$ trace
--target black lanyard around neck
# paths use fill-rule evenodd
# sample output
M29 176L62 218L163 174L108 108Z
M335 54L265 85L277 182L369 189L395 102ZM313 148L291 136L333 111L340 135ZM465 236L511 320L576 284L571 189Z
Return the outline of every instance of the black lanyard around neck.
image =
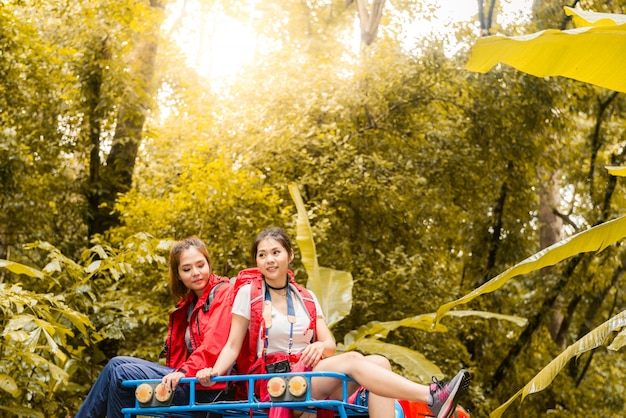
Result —
M266 356L269 343L269 329L272 325L271 316L271 297L269 287L266 282L265 288L264 309L268 309L268 315L263 315L265 322L265 338L263 355ZM293 343L293 329L295 321L295 313L294 304L291 295L291 290L289 284L287 284L286 289L288 320L290 324L290 330L288 350L288 354L291 354Z

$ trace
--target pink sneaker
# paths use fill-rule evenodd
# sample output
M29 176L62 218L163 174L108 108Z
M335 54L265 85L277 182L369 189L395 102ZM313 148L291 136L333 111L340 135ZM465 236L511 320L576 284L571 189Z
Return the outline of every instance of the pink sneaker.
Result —
M436 377L433 377L433 383L430 384L430 393L428 405L430 410L436 418L449 418L454 411L459 398L462 395L468 390L470 382L470 375L467 370L463 369L449 382L439 382Z

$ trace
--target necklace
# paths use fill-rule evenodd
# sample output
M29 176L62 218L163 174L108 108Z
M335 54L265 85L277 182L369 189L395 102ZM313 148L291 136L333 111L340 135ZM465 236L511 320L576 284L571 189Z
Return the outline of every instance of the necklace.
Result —
M288 280L286 280L286 282L284 286L280 287L275 287L271 286L266 280L266 284L270 289L275 291L282 290L286 289L288 285Z
M270 288L270 292L271 291L276 294L282 297L287 295L287 291L286 289L283 291L276 290L272 288Z
M280 296L286 296L287 294L287 290L289 282L288 278L286 278L286 281L284 286L280 287L274 287L270 285L267 281L265 283L268 288L273 291Z

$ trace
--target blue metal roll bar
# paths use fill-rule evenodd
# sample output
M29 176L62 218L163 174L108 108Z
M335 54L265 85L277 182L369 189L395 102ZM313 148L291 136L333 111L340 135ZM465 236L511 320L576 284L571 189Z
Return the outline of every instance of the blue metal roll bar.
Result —
M210 403L196 403L196 378L182 378L180 384L190 384L189 403L184 405L158 406L142 406L137 399L134 407L120 410L126 418L137 415L148 417L194 417L193 413L209 412L220 414L224 417L242 418L259 417L267 417L269 407L281 407L314 413L317 408L335 411L335 417L345 418L352 417L369 417L367 406L355 405L348 402L349 393L348 384L355 381L345 374L333 372L292 372L292 373L249 375L239 375L219 376L212 379L216 382L226 382L231 383L247 381L247 399L231 401L218 401ZM307 382L307 390L302 401L260 402L254 395L254 385L257 380L265 381L276 376L282 377L303 376ZM326 377L340 379L342 383L342 400L317 400L312 398L310 392L312 377ZM157 383L161 380L129 380L121 382L124 387L135 388L143 383ZM404 418L402 413L398 418Z

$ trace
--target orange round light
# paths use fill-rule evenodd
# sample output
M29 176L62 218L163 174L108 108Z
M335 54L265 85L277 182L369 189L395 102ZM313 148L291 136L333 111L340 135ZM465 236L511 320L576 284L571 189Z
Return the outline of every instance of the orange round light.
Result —
M287 387L285 379L281 377L275 376L270 379L267 384L267 388L268 392L271 397L278 397L282 396L285 392Z

